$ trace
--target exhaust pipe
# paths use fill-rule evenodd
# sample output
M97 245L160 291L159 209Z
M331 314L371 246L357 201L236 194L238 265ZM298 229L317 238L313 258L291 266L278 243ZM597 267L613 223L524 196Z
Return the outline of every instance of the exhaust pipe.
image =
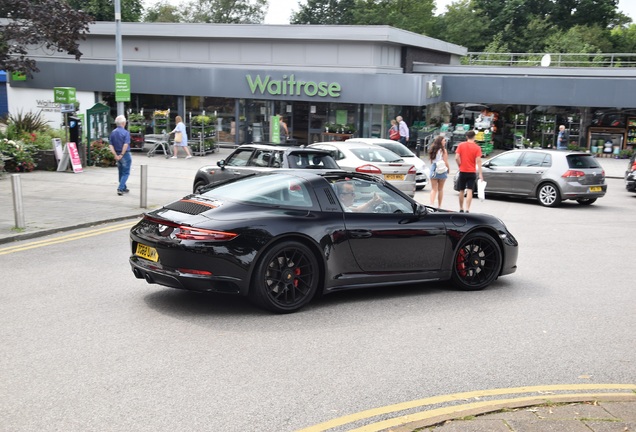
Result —
M136 268L134 268L133 271L134 276L139 279L143 279L143 276L140 270Z
M144 276L145 279L147 283L151 284L154 283L154 282L151 276L149 275L151 274L146 273Z

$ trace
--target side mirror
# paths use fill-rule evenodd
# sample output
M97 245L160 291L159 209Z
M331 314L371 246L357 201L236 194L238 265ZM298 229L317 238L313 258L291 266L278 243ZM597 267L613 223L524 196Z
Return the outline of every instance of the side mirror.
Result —
M217 166L218 166L222 169L224 169L225 165L225 160L221 160L217 161Z

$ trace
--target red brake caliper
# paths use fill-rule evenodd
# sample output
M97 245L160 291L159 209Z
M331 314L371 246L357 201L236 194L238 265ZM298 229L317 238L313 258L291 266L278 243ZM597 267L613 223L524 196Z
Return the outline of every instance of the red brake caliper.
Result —
M458 272L461 277L466 277L467 273L466 268L466 253L465 249L461 248L458 253L456 268Z
M296 277L300 276L301 275L301 271L298 267L294 269L294 273ZM298 287L299 282L298 279L299 278L295 278L293 283L294 285L294 287Z

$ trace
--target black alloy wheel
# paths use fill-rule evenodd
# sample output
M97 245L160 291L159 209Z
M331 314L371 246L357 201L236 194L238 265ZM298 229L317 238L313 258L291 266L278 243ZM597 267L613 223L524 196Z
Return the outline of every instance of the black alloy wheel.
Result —
M491 236L486 233L477 233L469 234L462 242L455 255L452 272L452 280L455 286L462 290L468 291L479 290L483 289L495 280L498 276L502 263L502 256L500 248L496 240Z
M202 188L208 184L206 181L202 180L197 180L194 185L193 190L194 193L196 194L200 194Z
M250 291L250 297L258 305L264 308L277 313L288 313L297 311L310 302L316 292L319 282L319 267L317 259L313 252L306 246L296 241L285 241L275 245L262 256L252 276L252 285Z
M559 206L561 202L561 198L560 193L558 189L554 184L550 183L545 183L540 186L538 190L537 197L541 205L548 207L554 207Z

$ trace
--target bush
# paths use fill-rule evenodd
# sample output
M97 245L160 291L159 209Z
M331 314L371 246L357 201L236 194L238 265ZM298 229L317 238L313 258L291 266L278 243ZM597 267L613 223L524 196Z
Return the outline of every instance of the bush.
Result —
M632 157L634 153L634 151L630 149L624 149L619 152L619 158L624 159L628 159Z
M109 148L109 144L104 141L100 139L99 140L93 141L90 146L91 160L92 165L100 167L111 167L116 166L116 162L115 158Z
M36 166L34 161L33 154L39 150L32 144L28 144L21 141L16 141L5 138L0 141L0 154L4 161L4 165L3 169L8 172L29 172L34 170Z

